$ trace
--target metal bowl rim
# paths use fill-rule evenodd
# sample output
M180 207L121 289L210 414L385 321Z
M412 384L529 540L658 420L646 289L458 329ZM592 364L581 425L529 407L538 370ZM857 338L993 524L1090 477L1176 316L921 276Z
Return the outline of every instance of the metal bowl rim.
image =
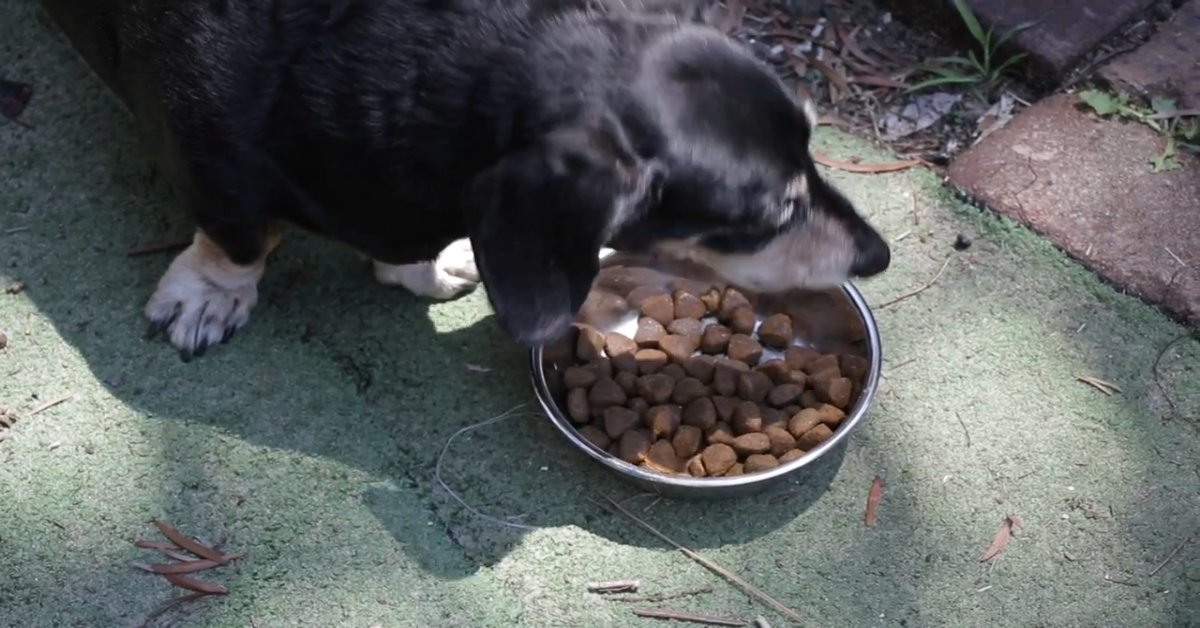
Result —
M531 349L531 379L539 404L561 434L579 449L611 470L642 481L688 490L700 490L745 486L769 482L790 474L819 459L828 451L843 442L863 418L873 403L879 381L882 362L882 344L873 314L861 293L853 284L847 281L840 286L851 301L864 323L871 355L868 373L860 395L851 411L831 437L802 457L767 471L731 477L707 478L694 478L690 476L672 476L647 470L614 457L580 436L574 425L563 413L551 394L546 380L542 347Z

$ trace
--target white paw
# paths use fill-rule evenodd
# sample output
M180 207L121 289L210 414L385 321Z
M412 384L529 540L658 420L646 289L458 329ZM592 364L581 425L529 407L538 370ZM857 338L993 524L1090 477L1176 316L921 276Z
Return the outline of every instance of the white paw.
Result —
M424 262L413 264L395 265L374 261L374 273L378 282L387 285L400 285L416 295L442 300L449 299L474 289L480 281L469 239L461 239L446 247L434 262Z
M250 311L257 302L257 283L263 274L264 264L247 267L238 266L229 261L214 244L201 236L174 260L159 281L156 290L145 306L144 313L150 319L149 338L164 332L172 345L178 349L183 360L188 361L194 356L201 356L211 346L228 340L235 331L248 323Z

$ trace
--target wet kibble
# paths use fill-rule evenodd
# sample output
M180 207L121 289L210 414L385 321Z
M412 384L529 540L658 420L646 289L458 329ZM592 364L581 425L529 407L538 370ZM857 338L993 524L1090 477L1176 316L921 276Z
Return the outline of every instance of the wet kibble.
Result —
M646 297L641 303L639 309L641 314L654 320L665 327L669 325L674 318L674 305L672 297L668 294L658 294Z
M794 318L808 306L791 305L787 313L764 313L762 320L747 295L733 289L719 290L691 280L671 281L669 291L661 286L630 286L636 282L626 279L619 291L641 313L631 337L617 332L604 333L590 325L576 324L555 355L576 360L562 371L566 413L582 438L620 459L658 473L710 477L728 477L762 472L798 460L833 436L863 388L871 362L853 353L855 338L828 335L829 324ZM815 348L792 345L810 339L809 330L824 330ZM853 328L854 320L836 326Z
M573 365L566 368L563 372L563 382L565 387L569 389L585 388L589 388L597 382L598 376L595 370L589 369L577 365Z
M658 349L648 349L641 349L634 354L634 358L638 366L638 372L644 375L652 374L657 372L664 368L669 362L669 358L666 353Z
M764 346L779 349L785 349L790 346L793 338L792 320L788 315L780 313L772 315L763 320L757 331L759 340Z

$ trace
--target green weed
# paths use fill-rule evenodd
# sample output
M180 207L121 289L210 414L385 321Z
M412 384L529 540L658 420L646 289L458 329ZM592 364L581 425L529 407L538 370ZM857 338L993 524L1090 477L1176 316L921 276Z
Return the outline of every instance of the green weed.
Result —
M1162 153L1148 157L1152 172L1160 172L1178 169L1180 165L1177 158L1180 150L1200 154L1200 111L1179 111L1175 99L1155 97L1151 99L1148 105L1136 101L1127 94L1095 89L1079 91L1079 99L1101 117L1116 116L1144 124L1166 137Z
M954 5L967 29L978 46L978 50L969 50L966 56L953 56L939 57L918 67L921 71L936 75L907 88L908 93L943 85L968 85L976 98L982 100L995 89L1009 69L1025 57L1026 53L1018 53L998 61L997 54L1000 48L1019 32L1034 26L1037 22L1022 23L995 37L994 26L984 30L978 18L964 0L953 0Z

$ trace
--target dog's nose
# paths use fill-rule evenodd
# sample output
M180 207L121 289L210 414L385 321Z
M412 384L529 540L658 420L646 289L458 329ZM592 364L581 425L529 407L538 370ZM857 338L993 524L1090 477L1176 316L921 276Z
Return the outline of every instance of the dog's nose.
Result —
M890 266L890 248L879 234L870 233L860 237L855 261L851 268L851 274L858 278L868 278L884 272Z

